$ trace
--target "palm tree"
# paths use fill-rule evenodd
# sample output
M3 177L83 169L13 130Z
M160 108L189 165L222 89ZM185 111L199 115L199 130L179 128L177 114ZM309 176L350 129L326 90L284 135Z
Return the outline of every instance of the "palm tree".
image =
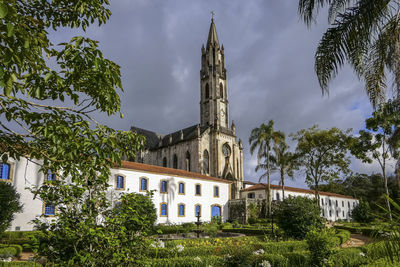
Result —
M285 183L285 175L292 179L294 178L294 170L297 168L295 154L289 151L288 152L289 147L286 143L284 138L278 145L276 151L275 149L276 160L275 165L277 169L280 173L280 184L282 187L282 201L285 197L285 193L284 189Z
M359 78L365 81L365 89L374 108L385 102L386 90L386 76L394 77L395 96L399 97L400 87L400 9L398 0L299 0L298 11L300 16L309 27L322 7L328 6L328 21L330 25L320 41L315 56L315 69L323 93L328 93L328 82L337 75L339 68L348 63L352 66Z
M249 140L250 146L250 153L253 154L258 147L257 156L257 164L256 171L260 169L260 166L265 166L266 173L260 176L259 181L260 183L263 178L267 177L267 188L268 210L268 214L271 214L271 196L270 183L271 161L271 149L272 151L271 142L273 142L274 148L280 139L281 140L283 133L274 131L273 127L274 121L270 120L267 125L263 123L258 127L253 129L250 136ZM263 158L265 158L265 163L261 163Z

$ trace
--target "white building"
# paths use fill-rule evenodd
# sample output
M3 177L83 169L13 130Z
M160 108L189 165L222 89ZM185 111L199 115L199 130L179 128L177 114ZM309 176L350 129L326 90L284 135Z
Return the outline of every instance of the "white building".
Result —
M144 194L149 190L154 190L153 202L157 213L157 223L179 224L180 223L197 221L196 212L200 213L202 221L210 221L212 216L221 216L224 221L228 218L228 207L230 187L232 182L222 179L182 170L124 161L120 168L111 169L109 196L114 203L118 202L118 196L122 193L139 193ZM23 205L23 212L16 215L9 230L18 230L25 231L33 229L32 220L41 215L45 215L51 218L58 212L55 206L47 206L38 198L34 199L33 195L27 188L41 185L45 180L56 179L56 175L39 172L40 166L22 157L20 161L10 159L7 164L0 163L0 181L11 183L21 196L20 200Z
M359 201L351 196L347 196L328 192L319 192L320 198L320 204L322 211L321 217L322 216L330 221L345 220L349 220L351 219L350 215L353 208L357 205ZM245 186L245 189L241 190L241 198L244 199L246 198L251 199L266 199L267 184L260 183L250 186ZM299 188L289 187L285 186L285 199L292 195L293 197L300 196L314 198L315 196L315 191L313 190ZM282 200L282 187L277 185L271 185L271 198L278 201Z

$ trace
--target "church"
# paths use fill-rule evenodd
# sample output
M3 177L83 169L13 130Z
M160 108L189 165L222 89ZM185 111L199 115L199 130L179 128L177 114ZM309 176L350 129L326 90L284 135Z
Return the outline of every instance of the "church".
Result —
M225 58L224 47L219 42L214 20L212 18L206 45L201 47L200 93L200 123L168 134L161 134L132 126L131 130L146 137L145 151L140 152L134 161L142 163L184 170L227 180L233 182L231 188L230 199L240 199L240 191L243 187L243 149L241 140L236 137L235 123L229 121L229 108L227 78L227 72L225 66Z

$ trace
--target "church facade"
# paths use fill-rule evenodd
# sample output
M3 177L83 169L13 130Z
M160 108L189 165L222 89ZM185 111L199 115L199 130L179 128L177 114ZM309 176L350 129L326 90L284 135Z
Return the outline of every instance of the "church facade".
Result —
M243 187L243 149L241 140L236 137L235 123L229 121L229 107L227 81L227 74L225 66L225 57L223 44L220 46L214 21L212 18L206 46L202 45L201 54L200 87L200 123L165 135L132 126L131 130L146 136L146 149L138 155L135 161L143 163L188 171L219 178L225 179L232 182L230 198L235 199L240 198L240 191Z

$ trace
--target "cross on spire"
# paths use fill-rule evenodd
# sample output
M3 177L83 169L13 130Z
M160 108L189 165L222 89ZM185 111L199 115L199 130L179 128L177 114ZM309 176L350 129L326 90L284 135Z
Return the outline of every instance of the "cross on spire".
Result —
M210 12L212 16L212 21L214 18L215 12L213 11Z

